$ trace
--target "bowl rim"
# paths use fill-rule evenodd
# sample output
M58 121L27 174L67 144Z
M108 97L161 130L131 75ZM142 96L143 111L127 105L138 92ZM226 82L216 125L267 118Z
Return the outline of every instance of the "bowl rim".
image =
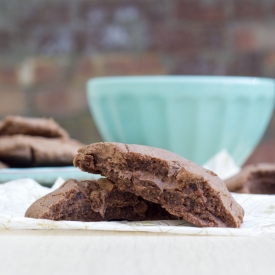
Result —
M208 84L224 84L224 83L233 85L237 84L246 85L275 85L275 80L272 78L261 77L245 76L225 76L191 75L165 75L143 76L138 76L132 75L134 76L109 76L97 77L91 78L87 81L88 85L97 84L122 83L136 82L137 83L147 82L154 83L160 83L164 82L169 83L171 82L176 83L201 84L201 83Z

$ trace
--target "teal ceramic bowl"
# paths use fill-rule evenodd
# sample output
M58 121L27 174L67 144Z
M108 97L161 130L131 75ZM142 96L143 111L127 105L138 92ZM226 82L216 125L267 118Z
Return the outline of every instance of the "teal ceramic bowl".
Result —
M91 112L103 140L134 144L141 144L166 149L176 153L201 165L222 149L226 149L232 156L238 165L242 165L254 149L260 140L267 126L272 114L274 106L274 80L265 78L243 77L195 76L145 76L137 77L117 77L95 78L88 81L87 88L87 96Z

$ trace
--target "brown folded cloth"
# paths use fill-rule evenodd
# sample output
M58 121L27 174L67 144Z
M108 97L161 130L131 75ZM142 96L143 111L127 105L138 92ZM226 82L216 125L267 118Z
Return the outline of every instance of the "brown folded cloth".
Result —
M39 137L20 135L14 135L12 136L0 136L0 160L12 167L25 167L48 166L71 166L73 161L74 156L79 148L83 147L83 144L75 140L69 139L51 138Z
M20 134L32 136L40 136L50 138L67 138L69 137L68 133L57 124L53 119L37 118L29 118L17 116L8 116L1 121L0 122L0 136L7 135L15 135Z
M100 179L96 181L79 181L71 179L64 183L61 187L37 200L29 207L25 214L26 217L41 219L60 220L81 221L85 222L96 221L125 220L135 221L152 220L174 220L178 218L170 214L159 205L145 200L129 192L125 192L118 189L116 184L106 179Z
M261 163L254 165L249 165L243 168L240 173L224 181L229 191L238 193L259 194L275 194L275 164L269 163Z

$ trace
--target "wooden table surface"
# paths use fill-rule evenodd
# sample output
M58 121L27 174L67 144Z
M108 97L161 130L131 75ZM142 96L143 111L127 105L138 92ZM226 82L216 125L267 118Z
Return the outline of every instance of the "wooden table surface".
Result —
M135 274L139 275L146 274L152 275L171 274L209 274L214 275L241 274L246 275L259 274L263 275L270 274L275 274L275 235L252 237L225 237L193 236L152 233L86 231L42 230L0 230L0 275L7 275L13 274L17 275L34 274L40 275L67 274L112 274L128 275Z

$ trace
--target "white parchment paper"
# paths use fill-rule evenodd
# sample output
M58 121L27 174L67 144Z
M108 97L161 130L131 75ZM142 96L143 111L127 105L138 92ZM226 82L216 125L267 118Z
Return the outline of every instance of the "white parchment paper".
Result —
M227 228L203 228L197 227L185 221L159 221L129 222L125 221L119 222L86 222L64 221L56 221L37 219L25 218L24 214L27 209L34 201L57 188L63 183L63 179L59 178L52 188L43 187L31 179L21 179L2 184L0 186L0 229L72 229L95 230L124 231L136 231L157 232L192 235L214 235L237 236L246 236L275 233L275 195L232 194L238 203L244 208L245 212L244 222L239 229ZM221 178L225 178L239 171L239 169L226 151L222 151L210 160L204 167L212 170L218 174Z

